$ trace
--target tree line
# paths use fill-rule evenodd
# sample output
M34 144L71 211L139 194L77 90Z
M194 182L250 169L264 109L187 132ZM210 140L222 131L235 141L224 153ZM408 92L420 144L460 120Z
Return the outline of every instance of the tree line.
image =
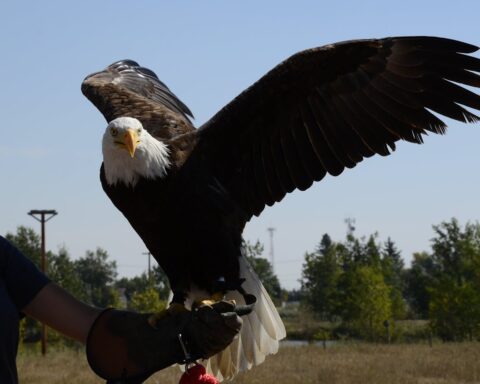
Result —
M408 319L428 319L431 332L444 340L480 340L480 224L468 223L462 227L455 218L433 226L434 236L431 240L431 251L414 253L411 265L407 268L397 247L392 239L380 242L378 232L364 237L356 237L353 219L347 222L347 233L344 241L333 241L328 234L324 234L315 250L304 255L300 290L288 291L283 289L268 260L262 257L264 246L259 242L245 244L245 254L277 306L286 300L296 300L315 315L317 319L335 324L336 330L358 338L373 340L385 337L385 328L394 336L396 321ZM118 277L116 262L109 259L107 251L101 248L86 251L83 256L73 260L64 246L56 252L47 252L47 275L54 281L80 300L98 307L117 307L146 312L157 311L165 308L169 293L168 280L159 266L155 265L149 275L145 272L132 278ZM9 233L5 236L36 264L40 265L40 239L33 229L20 226L15 234ZM25 339L34 340L39 337L39 328L30 318L25 325Z
M410 267L406 268L400 252L391 238L381 243L376 233L366 237L356 238L353 220L347 220L347 234L344 241L335 242L325 233L315 251L305 254L301 282L301 294L303 301L319 318L337 323L343 330L356 337L375 340L385 335L385 327L392 327L392 333L396 321L407 319L428 319L431 332L446 341L480 340L480 224L468 222L463 228L455 218L433 226L434 236L431 240L431 251L415 253Z

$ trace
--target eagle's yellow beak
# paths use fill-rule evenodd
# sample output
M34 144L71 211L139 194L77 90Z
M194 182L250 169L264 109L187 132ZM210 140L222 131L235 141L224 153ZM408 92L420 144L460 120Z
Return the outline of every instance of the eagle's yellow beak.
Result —
M123 138L125 146L129 153L132 158L134 157L135 151L138 144L140 142L136 130L130 129L128 129Z

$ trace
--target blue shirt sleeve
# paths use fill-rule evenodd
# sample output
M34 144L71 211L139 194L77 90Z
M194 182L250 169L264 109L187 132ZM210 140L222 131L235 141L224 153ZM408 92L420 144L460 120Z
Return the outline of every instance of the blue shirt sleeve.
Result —
M32 261L25 256L16 248L4 238L0 235L0 279L3 279L8 293L19 312L29 303L44 286L51 281L34 265Z

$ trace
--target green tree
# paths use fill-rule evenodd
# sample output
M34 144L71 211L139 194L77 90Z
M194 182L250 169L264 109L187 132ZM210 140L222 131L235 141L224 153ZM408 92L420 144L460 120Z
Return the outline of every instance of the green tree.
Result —
M18 248L23 254L29 258L40 268L41 249L41 245L40 236L31 228L23 226L19 226L17 229L15 234L9 233L6 234L5 238Z
M123 292L127 300L127 304L129 308L137 310L140 308L146 308L141 311L152 311L156 308L164 307L167 300L168 300L170 289L167 277L159 265L155 265L151 271L150 276L145 272L138 276L135 276L131 278L123 277L115 282L115 286L118 290Z
M166 302L160 299L159 293L157 289L151 286L142 291L133 293L129 303L129 308L136 311L143 312L159 312L166 308Z
M480 253L480 224L467 223L462 231L457 219L453 218L450 222L443 222L439 225L433 227L436 235L432 240L432 258L437 267L437 275L447 276L455 280L459 285L463 282L472 280L478 271L476 269Z
M411 268L405 272L405 297L411 309L418 318L427 319L429 315L429 306L431 293L428 288L432 286L436 273L436 266L430 254L426 252L422 252L420 253L414 253Z
M108 252L98 247L95 252L91 251L87 251L84 257L79 259L74 262L75 269L83 285L86 295L88 303L98 307L104 307L113 306L118 303L118 294L114 288L113 284L117 274L115 261L108 261Z
M152 277L155 287L158 291L161 299L165 301L168 299L170 292L170 286L169 281L167 276L159 264L155 264L152 269Z
M377 242L378 234L376 233L369 236L366 242L363 247L365 256L363 265L378 267L381 265L381 245Z
M337 303L337 309L338 313L350 330L360 337L372 340L378 339L385 333L384 326L384 322L391 319L392 313L390 295L390 287L385 283L383 275L380 270L373 267L365 266L361 265L350 269L341 276L339 282L339 289Z
M118 289L123 289L127 300L130 300L134 294L146 291L149 287L153 286L152 282L149 279L146 273L143 273L139 276L135 276L131 278L123 277L115 281L115 287Z
M480 276L480 224L467 223L463 230L455 218L448 222L443 222L439 225L433 227L436 235L432 240L432 251L431 260L434 265L431 282L427 288L430 294L429 313L433 329L445 340L460 340L477 338L480 332L480 285L478 276Z
M306 254L302 272L302 287L307 303L312 310L323 318L330 320L341 319L344 326L356 336L373 340L385 334L384 321L405 317L405 302L402 295L403 273L403 261L391 238L383 246L378 240L378 233L365 237L355 237L354 219L346 219L347 234L344 242L334 243L329 236L325 234L315 252Z
M381 261L382 270L385 282L391 289L392 314L394 319L404 319L406 315L406 307L403 295L405 285L404 282L404 263L400 253L397 249L394 242L389 237L384 244L381 253L382 258Z
M480 339L480 290L469 282L459 283L450 278L444 278L439 281L431 288L430 315L432 328L444 341L458 341Z
M384 244L381 252L382 256L382 265L384 272L385 280L387 284L398 289L402 292L404 285L403 277L404 269L404 262L401 256L400 252L395 245L391 238L387 238L387 240Z
M306 253L302 271L302 280L301 278L302 289L305 293L305 299L307 306L322 318L331 320L334 316L336 305L336 292L338 280L342 270L339 264L336 244L334 244L328 234L324 234L320 243L314 253Z
M306 291L302 289L294 289L284 292L286 293L286 297L288 302L299 302L307 300L305 299Z
M379 267L381 263L381 247L377 240L378 238L378 233L371 234L368 238L364 237L359 238L355 236L355 228L353 219L346 219L345 221L347 225L347 233L345 241L337 245L338 252L342 260L343 267L345 270L349 268L353 265L361 265Z

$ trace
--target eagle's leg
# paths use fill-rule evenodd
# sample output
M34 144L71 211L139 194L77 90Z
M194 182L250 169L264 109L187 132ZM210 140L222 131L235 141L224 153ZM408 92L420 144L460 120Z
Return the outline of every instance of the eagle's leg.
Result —
M169 306L165 309L161 311L154 313L148 318L148 322L153 328L157 328L157 323L166 317L177 313L182 312L188 311L184 304L185 299L187 294L181 293L179 294L174 292L173 298Z

